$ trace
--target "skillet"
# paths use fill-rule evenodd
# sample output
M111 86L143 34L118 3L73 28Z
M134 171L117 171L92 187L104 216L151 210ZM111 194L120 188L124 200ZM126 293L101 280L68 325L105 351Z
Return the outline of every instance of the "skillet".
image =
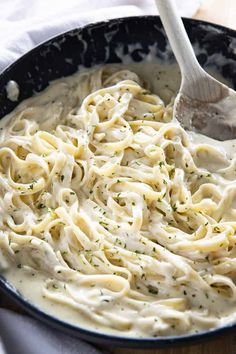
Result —
M97 64L112 63L121 63L124 58L136 62L140 62L146 58L152 56L170 63L175 61L159 18L155 16L140 16L123 18L91 24L84 27L74 29L51 39L35 48L20 58L0 74L0 118L11 112L21 101L46 88L50 81L72 74L82 67L90 68ZM0 275L0 288L10 297L32 315L52 326L73 335L89 341L109 345L142 348L153 347L151 348L166 347L176 345L191 344L195 342L224 335L236 329L236 323L231 325L195 334L178 336L149 338L134 338L97 332L67 323L43 312L24 297ZM236 31L217 25L190 19L184 19L184 23L200 64L205 68L211 67L229 81L231 86L236 90ZM9 80L14 80L18 83L20 90L18 102L14 102L7 98L6 86Z

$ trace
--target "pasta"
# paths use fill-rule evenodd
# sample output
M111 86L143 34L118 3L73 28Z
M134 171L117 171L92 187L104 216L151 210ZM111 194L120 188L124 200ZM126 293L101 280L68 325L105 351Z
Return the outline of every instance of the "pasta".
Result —
M236 155L212 140L186 132L172 116L172 101L166 106L160 97L143 88L144 84L136 73L108 66L76 75L67 80L54 82L43 92L20 104L2 123L0 139L0 253L1 274L6 275L11 268L20 276L26 273L45 277L38 291L45 300L75 310L78 315L76 322L81 324L80 313L92 324L122 334L140 336L160 336L196 332L219 326L235 319L236 281L236 207L235 203L236 183ZM232 151L234 142L230 142Z

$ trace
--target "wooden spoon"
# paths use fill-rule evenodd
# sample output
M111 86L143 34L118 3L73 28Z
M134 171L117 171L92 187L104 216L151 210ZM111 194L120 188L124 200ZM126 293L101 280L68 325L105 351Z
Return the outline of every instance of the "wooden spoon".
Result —
M175 4L173 0L155 0L160 16L162 22L171 46L177 61L180 67L182 77L180 90L175 100L174 107L174 115L184 128L198 132L218 140L227 140L236 138L236 92L218 81L202 69L197 60L181 19L177 12Z

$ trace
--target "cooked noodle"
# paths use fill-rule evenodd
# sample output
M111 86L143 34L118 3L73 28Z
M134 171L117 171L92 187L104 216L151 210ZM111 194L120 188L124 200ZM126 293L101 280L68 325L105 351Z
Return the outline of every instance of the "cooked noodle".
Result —
M116 330L121 333L132 331L142 336L166 335L196 331L218 326L235 310L236 289L235 285L236 253L235 157L231 158L216 146L207 143L193 144L189 135L172 116L172 102L166 108L162 100L142 87L142 82L136 74L127 70L116 71L110 67L77 75L71 85L55 82L46 91L24 102L3 122L0 139L0 249L6 268L15 265L16 269L45 274L46 279L41 289L42 295L47 299L75 309L82 313L92 322Z

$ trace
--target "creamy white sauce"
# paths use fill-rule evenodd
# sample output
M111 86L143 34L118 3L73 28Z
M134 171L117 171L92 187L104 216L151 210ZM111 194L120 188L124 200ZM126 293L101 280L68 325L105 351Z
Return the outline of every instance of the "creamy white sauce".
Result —
M235 236L231 228L236 229L236 211L233 203L236 176L234 164L236 149L236 141L219 142L196 133L182 131L176 124L169 122L172 107L165 111L168 128L159 145L152 126L153 120L145 127L141 122L132 144L132 149L126 153L127 166L132 166L134 160L138 165L134 181L143 174L143 184L122 186L122 178L126 177L124 168L114 177L107 169L104 176L109 176L106 185L118 177L112 193L132 192L125 198L129 204L124 210L121 204L112 209L116 218L109 224L102 219L100 226L94 224L99 218L96 204L86 204L95 194L95 185L87 192L85 187L77 190L77 186L64 185L69 177L70 154L75 154L72 146L63 145L67 138L60 131L60 147L62 156L58 161L58 171L53 176L53 190L49 189L37 204L39 211L48 203L49 215L53 221L57 212L62 219L67 206L54 210L51 205L63 189L68 199L75 194L83 210L81 230L91 236L99 231L106 240L106 248L111 241L107 235L108 227L114 227L114 222L121 227L110 233L115 235L114 246L127 262L127 271L135 280L131 280L132 296L123 289L124 284L116 280L115 269L105 287L96 279L90 281L90 289L77 276L72 272L67 274L74 256L69 260L61 247L74 246L75 238L70 236L70 223L61 245L54 241L62 265L51 266L57 259L50 252L44 239L31 241L32 214L30 209L25 209L23 217L18 210L12 212L11 191L0 168L0 200L4 209L0 222L0 230L7 234L13 219L18 226L23 218L28 225L13 231L26 237L28 241L20 237L10 237L10 243L0 233L0 250L2 254L0 265L2 274L29 300L44 311L65 321L87 328L130 336L150 336L176 334L199 331L234 321L236 292L233 282L234 276L227 273L230 266L235 273L234 242ZM22 103L11 115L0 122L2 133L0 137L0 158L6 166L8 162L1 150L11 134L26 148L23 137L30 132L44 131L44 140L41 136L34 144L45 144L39 159L56 143L49 134L61 124L69 124L80 131L79 118L84 119L79 107L83 103L89 113L104 95L111 101L116 97L116 106L120 116L131 91L134 98L137 86L123 86L119 89L114 86L115 95L121 92L121 97L111 95L108 89L99 89L100 74L94 73L91 81L77 74L56 81L43 93ZM176 65L157 63L113 65L113 70L127 69L141 76L141 86L157 94L168 104L176 94L180 83L180 74ZM108 125L104 132L102 127L107 124L102 115L102 109L109 109L102 105L98 110L101 121L92 141L104 156L113 148L111 144L104 148L102 141L108 139L109 143L123 143L129 136L129 130L117 130L115 125ZM159 106L164 110L163 102L148 96L131 101L128 116L142 115L144 123L148 114L156 113ZM42 174L33 164L36 160L31 159L32 167L24 172L24 168L19 169L19 184L28 184L23 194L38 188ZM103 266L102 262L95 264L92 258L86 273L82 263L77 265L78 276L84 274L96 275L97 268ZM160 202L149 188L154 179L162 185L161 190L166 190ZM126 78L124 73L110 78L112 85L126 79L136 79L130 72ZM156 176L147 174L154 160L160 161L159 167L155 169ZM17 120L21 111L27 122L31 120L36 125L23 124ZM85 231L86 212L91 219L90 226L96 228ZM63 170L62 159L66 150L68 168ZM90 300L86 305L91 314L87 315L85 309L78 307ZM174 163L175 179L170 174L170 165ZM124 292L120 299L116 298L120 286ZM86 98L91 91L99 92L92 98ZM48 159L43 169L46 171L52 160ZM4 202L1 192L5 195L7 189L10 193ZM106 201L104 208L111 207L111 199ZM29 170L34 175L33 181L29 182ZM77 235L81 242L87 242L81 234ZM220 293L209 287L213 282ZM230 258L229 264L224 265L224 257ZM78 142L84 139L81 131L78 136ZM141 214L144 228L139 229ZM14 149L14 142L9 141L7 145ZM105 72L103 82L109 79L109 75ZM113 261L113 266L119 266L119 260ZM107 193L101 183L100 192ZM96 165L98 175L102 166ZM214 232L209 229L209 225L216 228ZM97 248L96 240L90 244ZM135 238L140 232L141 241ZM168 143L174 151L168 151ZM209 235L202 237L206 229ZM188 211L184 220L185 206ZM170 160L163 163L164 156ZM150 239L149 234L155 239L155 243ZM174 220L179 220L179 224L173 224ZM97 253L102 255L102 251L98 248ZM61 198L61 205L67 204ZM76 135L72 139L76 145ZM192 202L187 201L191 194ZM144 105L150 103L149 109ZM94 127L90 122L88 128ZM43 214L43 222L47 215ZM80 287L75 285L81 281ZM44 231L47 238L45 223ZM161 155L166 150L166 156ZM23 150L17 154L24 154Z
M20 269L13 265L9 270L5 273L8 280L23 296L27 301L29 301L41 310L53 316L58 318L63 321L85 328L90 329L97 331L107 331L106 327L99 326L94 323L90 321L84 316L82 312L73 309L62 304L58 304L54 302L49 300L42 295L42 290L44 283L47 278L45 275L28 270ZM115 334L117 332L111 329L108 331Z
M14 102L18 100L19 95L20 91L19 90L19 86L16 81L12 80L10 80L7 84L6 86L7 98L10 100Z

